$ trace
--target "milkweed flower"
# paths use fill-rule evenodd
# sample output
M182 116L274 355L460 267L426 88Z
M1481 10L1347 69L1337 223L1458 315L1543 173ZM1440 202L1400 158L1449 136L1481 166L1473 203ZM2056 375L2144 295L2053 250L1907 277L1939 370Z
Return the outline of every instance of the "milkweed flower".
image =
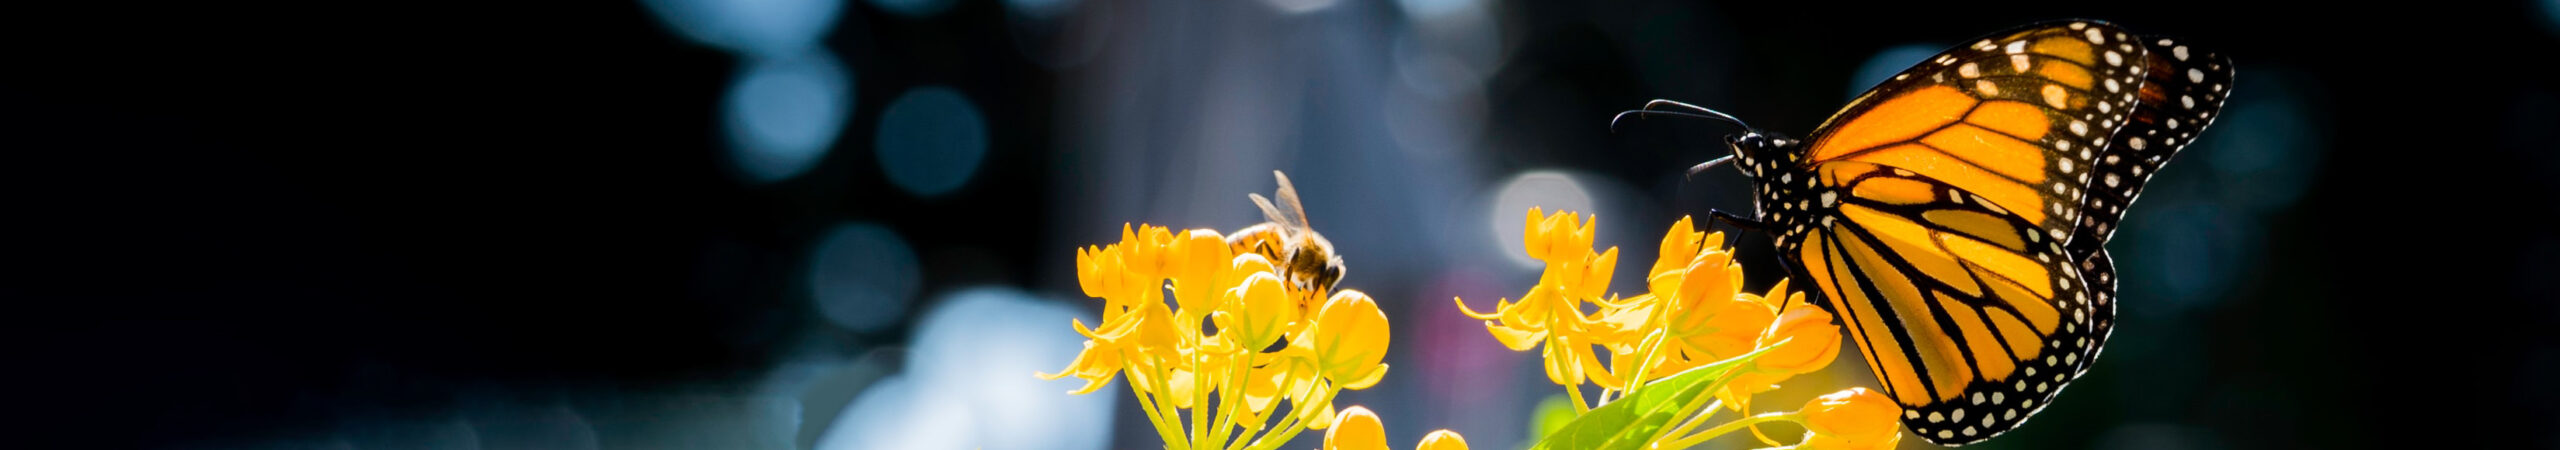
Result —
M1799 412L1808 431L1804 441L1798 448L1809 450L1851 450L1892 449L1901 437L1897 416L1903 411L1892 399L1864 388L1851 388L1812 399Z
M1725 369L1694 397L1673 400L1678 416L1647 441L1652 448L1682 448L1765 422L1823 420L1828 431L1808 438L1803 448L1871 448L1839 446L1893 441L1891 416L1900 410L1888 400L1878 406L1871 400L1882 397L1856 388L1864 397L1842 397L1841 402L1859 402L1814 412L1754 414L1700 431L1715 409L1709 403L1748 413L1750 396L1773 389L1793 376L1820 370L1836 358L1842 342L1832 314L1806 301L1804 293L1792 291L1782 278L1764 293L1744 291L1745 273L1722 233L1698 231L1690 218L1680 218L1660 239L1659 252L1646 271L1644 292L1622 298L1607 292L1607 281L1616 261L1616 248L1592 252L1594 222L1569 211L1551 215L1532 207L1524 228L1524 251L1546 264L1537 282L1515 303L1502 298L1491 313L1474 311L1458 300L1463 315L1482 320L1496 341L1514 351L1540 350L1551 382L1564 386L1579 411L1599 407L1627 396L1656 380L1719 362ZM1849 425L1868 425L1872 410L1883 410L1885 434ZM1597 402L1586 402L1578 385L1588 381L1603 388Z
M1383 432L1373 413L1359 407L1337 414L1332 402L1341 391L1364 389L1377 385L1389 370L1384 361L1392 335L1388 319L1375 299L1355 289L1310 288L1290 282L1292 273L1272 260L1268 248L1243 246L1210 229L1181 230L1144 224L1123 227L1118 243L1076 249L1075 264L1078 286L1085 295L1103 300L1102 322L1091 327L1078 318L1070 323L1086 340L1084 347L1061 372L1034 374L1047 379L1074 377L1085 381L1073 394L1092 393L1125 374L1133 396L1168 448L1269 450L1305 431L1327 429L1329 446L1338 441L1351 448L1383 448Z

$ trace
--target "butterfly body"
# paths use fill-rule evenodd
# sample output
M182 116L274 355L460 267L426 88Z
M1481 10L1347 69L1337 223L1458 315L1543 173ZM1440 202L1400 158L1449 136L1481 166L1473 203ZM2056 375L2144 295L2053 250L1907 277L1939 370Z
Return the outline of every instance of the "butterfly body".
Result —
M1841 320L1887 394L1903 404L1905 425L1927 441L1948 446L1979 442L2013 429L2046 406L2094 363L2114 325L2114 268L2103 246L2146 180L2212 121L2230 87L2232 67L2228 59L2163 38L2137 36L2104 22L2082 20L2036 24L1998 33L1934 56L1859 97L1801 141L1755 130L1726 139L1739 169L1756 180L1755 210L1749 218L1716 213L1720 220L1770 232L1792 276L1818 291L1817 302Z

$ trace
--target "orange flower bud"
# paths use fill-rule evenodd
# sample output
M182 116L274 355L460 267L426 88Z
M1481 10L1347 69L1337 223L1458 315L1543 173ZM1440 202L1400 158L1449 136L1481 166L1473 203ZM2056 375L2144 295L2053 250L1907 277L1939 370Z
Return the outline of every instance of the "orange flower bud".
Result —
M1760 336L1758 346L1779 345L1754 361L1763 369L1796 374L1809 373L1826 367L1837 355L1841 347L1838 326L1833 324L1833 315L1806 302L1802 293L1788 295L1785 311L1777 318L1777 323ZM1787 282L1781 280L1772 294L1784 291Z
M1387 450L1385 435L1382 422L1374 413L1362 406L1355 405L1334 415L1331 425L1327 427L1323 446L1324 450Z
M1443 429L1431 432L1417 445L1416 450L1468 450L1468 445L1461 435L1451 430Z
M1897 420L1903 409L1887 396L1859 387L1825 395L1808 402L1799 413L1803 415L1808 434L1806 440L1799 448L1810 450L1864 450L1893 448L1900 438Z
M1315 356L1323 375L1347 389L1361 389L1373 384L1384 376L1385 366L1381 364L1391 338L1388 320L1373 299L1358 290L1341 290L1327 300L1317 314L1315 325L1300 334L1306 339L1292 338L1293 342L1305 343Z

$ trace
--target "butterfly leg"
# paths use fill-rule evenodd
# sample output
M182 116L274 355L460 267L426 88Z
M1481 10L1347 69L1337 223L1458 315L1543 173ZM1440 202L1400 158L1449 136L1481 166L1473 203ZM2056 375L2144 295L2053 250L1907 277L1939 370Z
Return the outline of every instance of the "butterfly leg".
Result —
M1767 232L1769 228L1766 223L1746 218L1719 210L1710 209L1709 214L1711 218L1709 222L1711 232L1714 223L1720 222L1732 225L1738 229L1762 232Z

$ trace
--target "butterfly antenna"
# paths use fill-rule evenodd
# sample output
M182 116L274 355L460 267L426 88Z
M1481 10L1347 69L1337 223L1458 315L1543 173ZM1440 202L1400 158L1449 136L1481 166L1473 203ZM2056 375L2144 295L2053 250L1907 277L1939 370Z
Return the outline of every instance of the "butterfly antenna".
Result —
M1662 115L1724 121L1735 124L1756 133L1756 129L1734 116L1707 108L1668 99L1656 99L1650 101L1641 109L1624 111L1614 116L1611 122L1611 130L1615 130L1618 123L1629 116ZM1676 107L1688 111L1679 111L1658 109L1668 107Z

